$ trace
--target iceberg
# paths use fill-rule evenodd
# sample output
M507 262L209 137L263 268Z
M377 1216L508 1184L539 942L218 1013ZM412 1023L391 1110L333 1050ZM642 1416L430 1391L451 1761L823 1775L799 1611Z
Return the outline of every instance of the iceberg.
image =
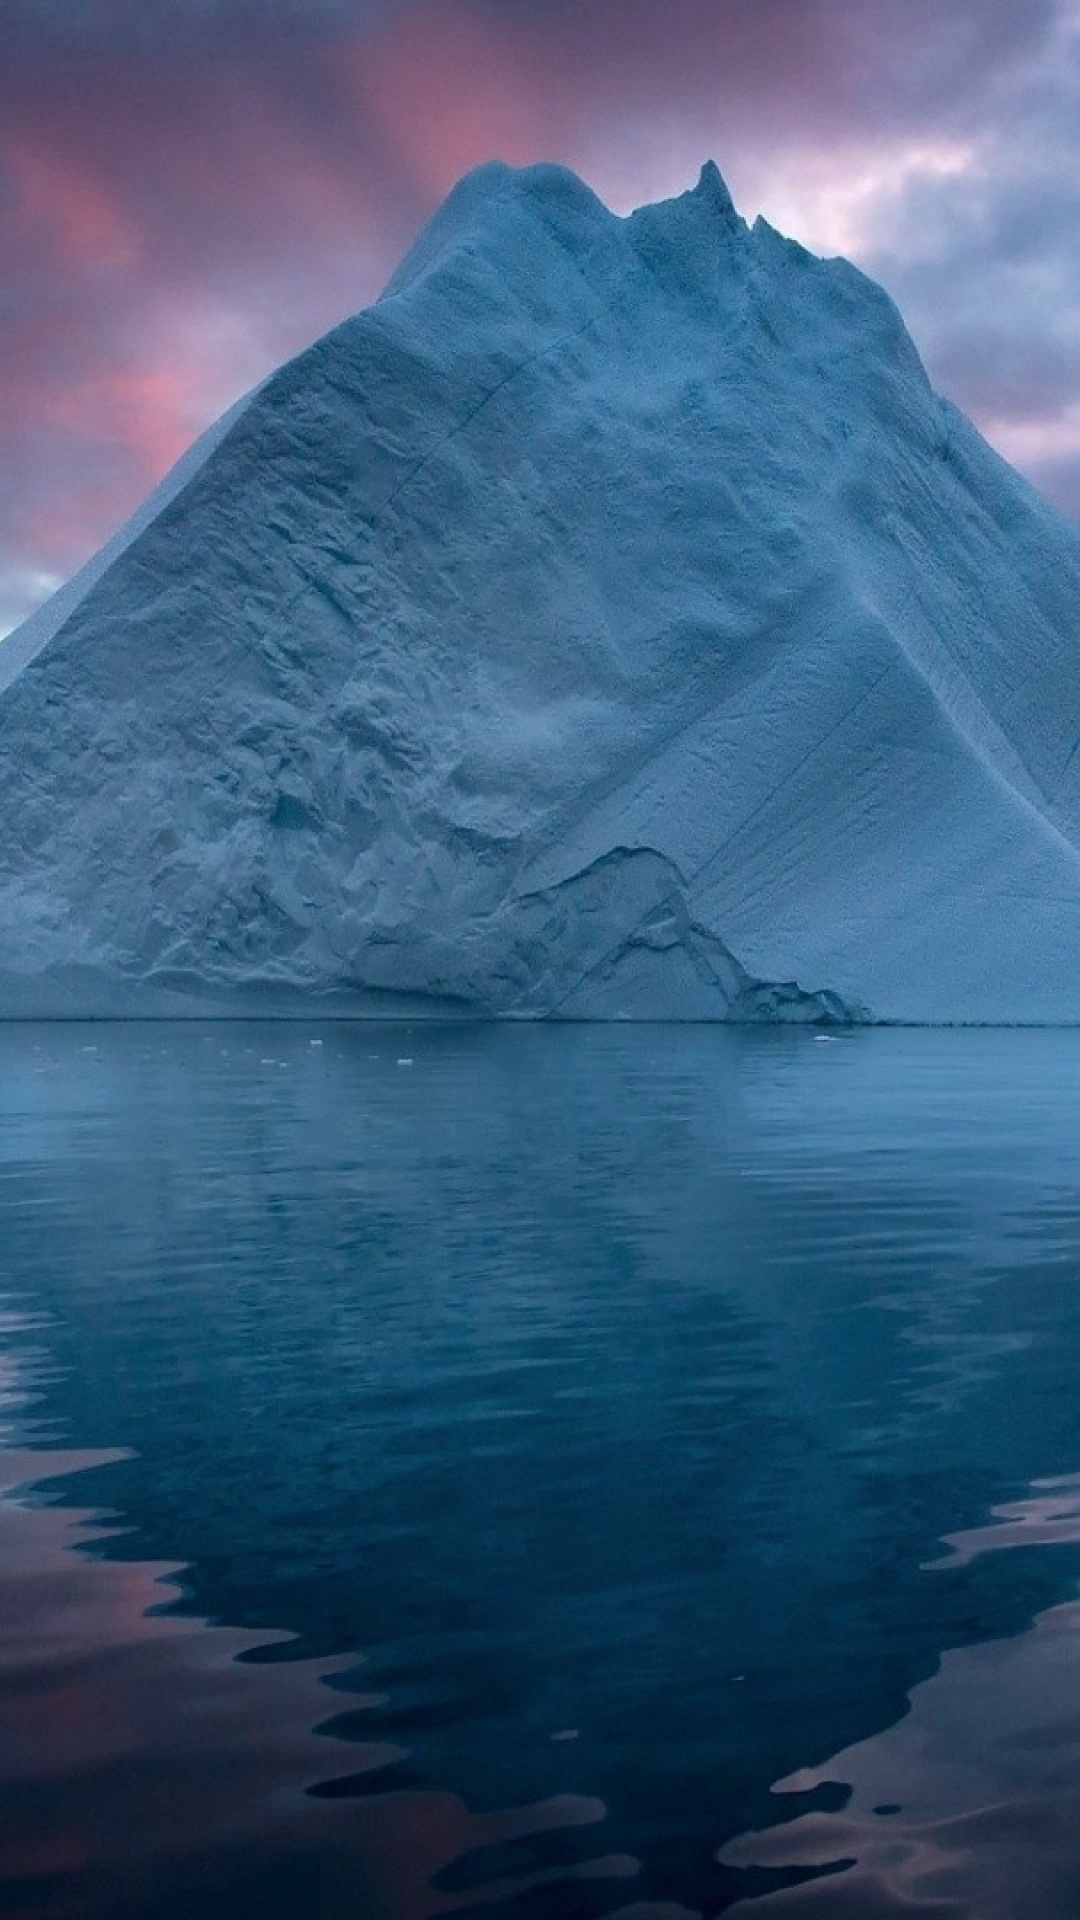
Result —
M619 218L564 168L490 165L458 184L378 300L281 368L207 433L104 552L0 648L0 1016L268 1013L607 1019L1066 1023L1080 1020L1080 536L933 389L889 296L844 260L819 260L760 220L747 226L711 163L692 192Z

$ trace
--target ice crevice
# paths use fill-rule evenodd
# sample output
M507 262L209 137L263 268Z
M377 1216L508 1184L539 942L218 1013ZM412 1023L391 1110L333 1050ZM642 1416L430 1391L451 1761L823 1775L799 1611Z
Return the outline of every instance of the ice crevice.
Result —
M474 933L477 999L492 1012L560 1019L663 1017L688 1020L844 1024L868 1019L868 1011L827 990L806 991L796 983L755 979L713 932L693 917L687 902L686 882L672 860L652 847L614 847L557 885L512 899Z

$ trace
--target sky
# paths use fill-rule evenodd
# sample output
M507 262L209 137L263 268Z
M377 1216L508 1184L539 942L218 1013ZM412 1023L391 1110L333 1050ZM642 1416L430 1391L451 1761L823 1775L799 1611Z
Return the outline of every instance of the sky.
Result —
M49 593L113 531L202 428L275 365L376 296L415 232L464 170L494 156L518 165L545 158L573 166L617 212L692 186L705 157L716 159L744 215L758 214L821 253L843 252L884 283L898 302L935 381L1063 511L1080 522L1080 0L0 0L0 635Z

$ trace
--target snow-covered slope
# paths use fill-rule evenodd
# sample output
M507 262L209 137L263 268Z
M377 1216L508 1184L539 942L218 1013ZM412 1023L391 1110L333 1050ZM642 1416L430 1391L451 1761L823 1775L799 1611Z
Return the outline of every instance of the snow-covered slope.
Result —
M748 231L711 166L692 193L620 220L564 170L488 167L461 183L378 302L280 370L207 441L81 583L0 648L0 1012L344 1009L664 1017L1080 1021L1080 538L932 391L894 306L848 263L817 260L760 222Z

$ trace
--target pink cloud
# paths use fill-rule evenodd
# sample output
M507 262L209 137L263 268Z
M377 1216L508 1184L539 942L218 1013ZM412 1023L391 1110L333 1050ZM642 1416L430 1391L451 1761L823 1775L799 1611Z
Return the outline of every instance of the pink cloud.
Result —
M132 226L103 187L84 171L73 167L41 139L18 132L4 145L3 164L11 186L14 211L10 221L25 237L70 269L102 272L131 268L138 258L138 246Z
M355 103L406 177L411 191L422 203L434 206L467 170L494 156L519 165L547 156L560 146L558 97L546 85L546 49L525 20L508 21L474 4L429 0L352 45L343 66Z

